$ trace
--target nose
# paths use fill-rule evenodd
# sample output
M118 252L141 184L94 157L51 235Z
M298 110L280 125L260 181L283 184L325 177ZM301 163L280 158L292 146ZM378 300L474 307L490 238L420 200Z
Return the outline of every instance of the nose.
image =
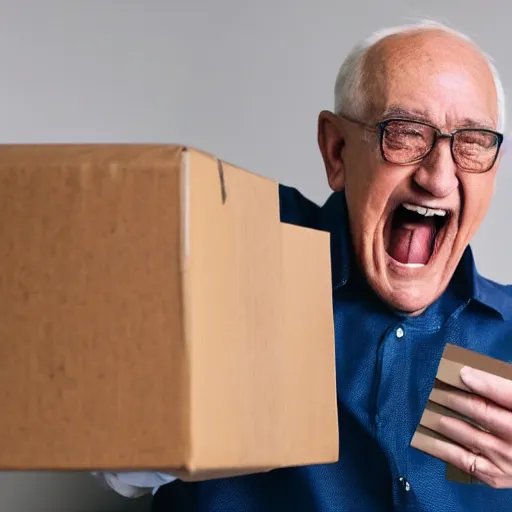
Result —
M436 198L443 198L448 196L458 187L457 168L451 154L450 145L449 140L441 139L437 143L431 152L421 163L421 165L415 173L413 177L416 184Z

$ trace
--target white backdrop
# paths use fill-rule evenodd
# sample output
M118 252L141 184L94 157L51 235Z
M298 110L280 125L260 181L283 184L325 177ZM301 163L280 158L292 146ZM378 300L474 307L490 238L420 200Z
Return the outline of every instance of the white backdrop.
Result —
M507 91L511 92L512 68L510 56L512 5L497 0L456 2L431 0L427 2L407 1L263 0L259 3L236 0L0 0L0 142L163 142L188 144L214 153L228 161L290 185L296 186L316 201L323 201L328 194L316 141L316 116L322 108L332 108L332 85L340 63L354 41L383 26L399 24L414 18L430 17L448 23L470 34L495 58ZM137 503L120 499L96 486L88 475L0 475L0 510L8 512L72 512L146 509L148 500ZM509 159L504 159L495 201L474 246L481 271L492 278L512 283L512 245L502 227L510 222L508 210L512 188Z

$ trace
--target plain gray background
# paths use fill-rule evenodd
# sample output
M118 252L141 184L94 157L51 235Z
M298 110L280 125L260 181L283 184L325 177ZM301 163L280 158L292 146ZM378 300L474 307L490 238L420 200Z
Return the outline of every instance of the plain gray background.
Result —
M0 142L151 142L184 143L212 152L228 161L298 188L320 203L328 194L316 141L316 116L321 109L332 108L332 87L340 63L356 40L379 28L425 17L448 23L475 38L482 48L494 57L508 93L512 88L512 68L510 57L512 8L503 1L418 1L273 0L251 1L235 0L0 0ZM147 510L148 500L129 501L101 489L89 475L51 474L0 474L0 510L8 512L61 512ZM501 281L512 282L512 266L508 264L512 251L508 238L510 197L512 190L509 157L505 157L499 176L494 204L474 243L478 263L483 274Z

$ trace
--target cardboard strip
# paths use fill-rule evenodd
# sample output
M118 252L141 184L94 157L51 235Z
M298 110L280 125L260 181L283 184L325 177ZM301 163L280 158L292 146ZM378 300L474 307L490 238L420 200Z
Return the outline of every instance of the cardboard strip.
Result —
M458 362L447 360L443 358L439 365L437 376L436 375L437 380L456 388L465 391L471 391L467 387L463 382L460 376L460 371L465 365Z
M428 453L430 448L438 441L454 444L452 441L438 433L422 425L419 425L415 433L411 442L412 447L424 452ZM469 474L450 464L446 464L445 478L450 481L466 484L471 484L482 483L472 475Z
M446 397L448 393L456 392L460 393L462 392L458 389L436 380L425 409L424 414L430 411L441 415L450 416L465 422L469 423L473 426L486 432L486 429L473 420L460 414L446 406Z
M473 421L446 407L445 398L447 393L456 392L463 392L470 393L469 389L465 386L460 377L460 372L463 367L467 366L512 380L512 364L504 362L458 346L447 344L440 362L433 387L416 431L411 442L412 447L428 453L433 443L440 441L457 444L438 433L440 416L449 416L466 422L477 428L486 431L483 427ZM451 481L469 484L483 484L477 478L447 463L446 472L446 478Z
M450 409L431 400L429 400L425 408L420 424L429 428L437 430L431 426L432 422L431 420L433 419L437 420L440 416L446 416L454 418L459 420L468 422L473 423L469 419L462 415Z
M443 356L442 360L449 361L456 363L461 367L467 366L496 375L509 380L512 380L512 364L507 362L496 359L483 354L460 347L455 345L447 344Z

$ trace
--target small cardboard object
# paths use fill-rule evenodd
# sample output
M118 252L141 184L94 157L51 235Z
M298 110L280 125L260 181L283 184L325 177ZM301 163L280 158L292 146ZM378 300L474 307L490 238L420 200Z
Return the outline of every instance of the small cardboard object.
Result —
M338 461L338 436L329 234L280 223L278 184L188 147L167 145L0 145L0 262L0 470L161 470L191 480L256 472L282 467Z
M440 440L449 443L454 443L440 434L435 430L439 416L450 416L468 422L477 428L484 429L480 425L441 404L443 392L455 389L465 392L471 393L460 377L460 372L463 367L467 366L512 380L512 364L507 363L467 349L450 344L446 345L438 369L435 382L418 427L412 439L411 446L423 451L434 440ZM446 475L447 479L455 482L471 484L481 484L481 482L473 476L447 463Z

